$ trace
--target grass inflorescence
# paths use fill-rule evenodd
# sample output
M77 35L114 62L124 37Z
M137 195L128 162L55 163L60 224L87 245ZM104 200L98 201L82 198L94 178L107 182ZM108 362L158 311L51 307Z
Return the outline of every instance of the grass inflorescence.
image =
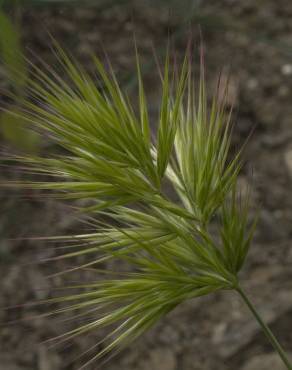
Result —
M244 264L257 220L250 220L250 199L238 189L238 177L241 167L240 151L231 155L231 115L225 104L227 89L223 87L225 98L219 97L220 82L214 92L210 106L207 100L203 60L198 84L194 80L190 52L186 54L180 68L172 68L171 57L167 54L161 77L162 93L156 135L151 128L139 57L136 53L138 88L138 112L131 104L127 95L123 93L111 68L106 69L98 58L94 59L98 77L97 82L58 47L59 60L66 74L66 79L49 69L32 66L35 78L28 80L28 94L18 112L19 117L30 124L32 129L40 133L60 147L58 154L16 156L12 158L33 173L36 180L9 183L13 186L50 191L58 198L84 201L81 209L95 220L96 228L92 234L68 236L68 242L72 242L74 248L57 257L66 259L87 256L89 261L77 268L81 269L90 267L99 271L104 262L112 260L122 261L130 267L118 276L116 271L95 282L71 285L63 296L50 299L46 303L64 304L63 309L58 309L51 314L96 311L96 318L69 331L58 339L64 340L108 326L112 329L105 338L103 349L93 355L92 361L131 342L179 304L189 299L227 289L234 289L244 294L239 286L238 273ZM170 186L177 195L172 199L164 188ZM218 231L215 236L209 229L214 220ZM79 289L77 294L72 293L72 288Z

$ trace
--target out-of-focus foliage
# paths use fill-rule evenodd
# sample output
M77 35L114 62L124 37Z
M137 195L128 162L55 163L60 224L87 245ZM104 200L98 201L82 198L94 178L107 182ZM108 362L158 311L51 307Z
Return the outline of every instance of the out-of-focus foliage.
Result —
M17 29L6 14L0 9L0 54L3 65L7 74L7 80L9 81L12 94L17 101L21 101L24 97L24 89L26 85L28 77L28 71L27 64L23 55L19 33ZM25 128L23 120L18 115L16 106L10 107L9 112L2 113L0 118L1 122L1 128L4 138L16 146L21 149L32 151L37 147L37 135L31 131L29 131Z
M0 10L0 44L1 56L6 69L14 88L18 90L23 88L26 82L27 76L27 66L24 59L20 42L19 32L8 17L4 12Z

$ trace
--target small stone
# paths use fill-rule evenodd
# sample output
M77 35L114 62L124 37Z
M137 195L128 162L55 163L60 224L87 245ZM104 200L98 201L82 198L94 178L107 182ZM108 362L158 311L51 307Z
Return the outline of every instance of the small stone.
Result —
M226 322L222 322L218 324L214 327L212 338L212 342L215 344L221 343L226 333L227 328L227 324Z
M281 359L277 353L274 353L270 354L265 354L257 355L253 357L246 362L241 369L242 370L265 370L269 369L274 370L286 370L286 367ZM287 355L289 356L288 357L292 358L292 354L291 353Z
M292 75L292 64L286 64L281 67L281 71L284 76L288 76Z
M257 79L255 78L251 78L247 80L246 85L248 89L253 91L254 90L258 87L259 83Z

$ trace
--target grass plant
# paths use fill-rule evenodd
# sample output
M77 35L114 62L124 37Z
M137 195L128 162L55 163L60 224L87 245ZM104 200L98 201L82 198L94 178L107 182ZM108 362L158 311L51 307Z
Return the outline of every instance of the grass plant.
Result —
M292 369L284 351L247 297L239 282L238 274L244 265L256 225L256 218L251 220L249 192L241 193L238 186L238 176L242 165L241 152L231 155L231 113L224 104L228 88L224 89L224 98L219 98L220 81L209 105L205 86L204 63L201 59L199 82L195 83L192 68L192 60L188 51L179 68L174 67L168 52L160 75L162 90L156 134L151 127L138 52L136 52L139 106L137 111L122 90L110 66L106 67L95 57L97 79L92 78L58 47L59 60L64 70L66 78L46 67L31 66L34 78L28 81L26 97L16 115L61 148L58 154L50 153L13 156L9 158L34 173L34 180L10 182L9 186L50 191L56 198L78 200L79 208L91 217L96 228L93 233L51 237L52 240L62 240L68 243L69 250L55 258L72 259L82 256L88 257L89 261L73 270L90 268L99 271L106 261L116 260L128 265L127 271L105 271L105 277L94 282L68 286L64 294L41 303L64 305L50 313L55 316L64 313L86 315L89 309L96 313L96 317L57 338L62 341L106 327L111 328L104 340L102 349L96 352L85 366L113 350L117 350L132 342L164 316L184 301L221 290L232 290L243 298L288 369ZM165 188L170 188L177 195L171 198Z

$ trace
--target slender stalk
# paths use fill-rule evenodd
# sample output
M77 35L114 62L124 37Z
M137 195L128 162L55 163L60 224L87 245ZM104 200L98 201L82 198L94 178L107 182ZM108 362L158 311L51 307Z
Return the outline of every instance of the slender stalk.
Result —
M242 287L237 287L237 289L236 289L258 322L266 336L267 337L274 348L278 353L288 370L292 370L292 366L289 360L288 359L287 355L282 347L270 329L264 322L257 311L253 304L251 303L249 299L245 293L241 288Z

